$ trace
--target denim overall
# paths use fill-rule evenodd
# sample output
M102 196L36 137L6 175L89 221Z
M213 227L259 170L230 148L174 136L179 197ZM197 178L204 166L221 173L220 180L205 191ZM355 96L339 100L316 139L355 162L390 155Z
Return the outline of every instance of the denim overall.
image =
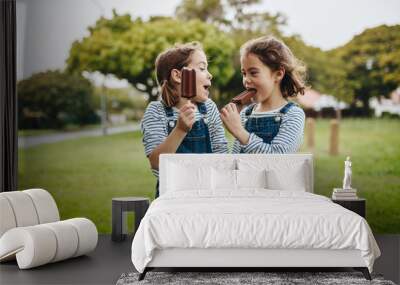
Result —
M283 115L287 113L290 108L295 105L293 102L288 102L279 112L277 115L269 117L263 117L259 118L255 117L249 117L251 114L256 104L249 106L245 113L246 118L245 125L245 129L250 133L255 133L258 137L262 138L264 143L270 144L274 137L278 134ZM243 153L242 149L240 153Z
M212 153L211 143L209 131L207 124L207 109L205 103L197 103L198 109L202 117L200 120L195 121L190 131L186 135L184 139L176 151L176 153ZM174 128L177 122L173 117L173 111L171 107L167 107L163 103L167 118L167 124L168 136ZM159 181L157 181L156 192L156 199L159 195Z

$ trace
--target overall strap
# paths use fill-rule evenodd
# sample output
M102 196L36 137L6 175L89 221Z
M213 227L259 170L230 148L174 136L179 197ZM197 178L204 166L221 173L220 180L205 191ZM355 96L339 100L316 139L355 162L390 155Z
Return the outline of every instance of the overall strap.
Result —
M256 105L256 103L252 103L254 104L249 105L245 112L246 117L247 116L250 116L253 110Z
M201 103L196 103L199 111L201 113L199 114L206 115L207 113L207 108L205 103L203 102L199 102Z
M168 107L165 103L166 102L161 101L162 104L166 113L167 118L173 118L173 112L172 107Z
M280 111L281 114L286 114L289 110L291 107L297 105L293 102L288 102Z

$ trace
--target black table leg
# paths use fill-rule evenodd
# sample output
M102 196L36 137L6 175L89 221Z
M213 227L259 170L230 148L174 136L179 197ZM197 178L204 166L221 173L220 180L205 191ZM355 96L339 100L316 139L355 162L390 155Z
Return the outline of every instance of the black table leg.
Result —
M123 218L122 216L123 214L122 204L120 203L113 202L112 205L112 240L115 241L120 241L124 240L122 232L123 224L122 226Z
M365 279L370 280L372 280L371 276L367 267L355 267L354 269L358 271L361 271L363 274L365 278Z
M143 272L139 274L138 281L140 281L144 279L147 272L148 271L150 270L146 267Z

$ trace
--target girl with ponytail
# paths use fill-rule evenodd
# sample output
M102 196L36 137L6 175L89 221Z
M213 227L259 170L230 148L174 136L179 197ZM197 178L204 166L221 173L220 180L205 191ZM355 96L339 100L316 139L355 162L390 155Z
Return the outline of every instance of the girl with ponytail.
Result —
M233 148L232 153L293 153L298 151L302 142L304 129L305 115L302 109L287 99L294 97L298 94L304 94L305 86L304 82L305 68L295 57L287 46L281 41L273 37L263 37L247 41L240 49L241 61L241 70L243 78L243 84L246 89L254 92L254 103L243 109L239 115L236 105L232 103L225 106L221 111L221 118L227 129L236 138Z
M144 148L154 174L158 178L159 155L163 153L227 153L227 143L223 127L216 104L209 97L212 76L208 71L208 65L207 58L200 44L196 42L176 45L159 54L155 62L157 82L161 88L161 101L154 101L149 104L145 112L141 125ZM190 100L181 96L182 72L183 67L194 69L196 74L196 96ZM156 199L159 195L157 181Z

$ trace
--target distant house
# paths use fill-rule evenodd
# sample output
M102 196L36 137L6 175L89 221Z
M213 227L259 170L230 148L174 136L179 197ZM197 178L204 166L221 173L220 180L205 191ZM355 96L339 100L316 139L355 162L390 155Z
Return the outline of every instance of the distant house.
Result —
M304 94L305 95L298 95L296 98L296 100L303 108L308 109L314 109L314 107L317 101L320 99L321 95L320 93L315 90L311 89L307 89Z
M391 99L394 105L395 104L400 104L400 86L390 94Z
M380 98L374 97L372 97L369 101L370 108L374 109L374 113L376 117L381 117L383 113L395 114L400 116L400 87L399 87L391 93L388 99L382 96Z
M332 110L330 111L342 110L348 107L348 104L338 100L332 95L322 94L315 90L311 89L307 89L304 95L298 95L296 100L305 110L307 115L312 116L324 116L324 110Z

